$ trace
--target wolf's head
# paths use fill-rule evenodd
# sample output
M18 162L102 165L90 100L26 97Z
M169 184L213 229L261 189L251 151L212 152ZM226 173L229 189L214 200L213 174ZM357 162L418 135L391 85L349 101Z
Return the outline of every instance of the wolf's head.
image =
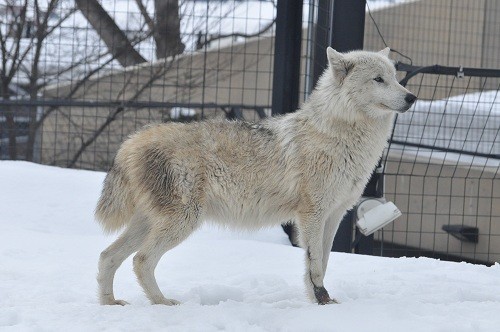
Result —
M347 53L340 53L329 47L327 49L327 56L329 64L329 68L325 74L337 91L337 95L350 105L346 110L356 110L353 112L364 112L371 117L380 117L395 112L406 112L416 100L416 96L399 84L396 78L396 71L393 63L388 57L390 49L387 48L379 52L355 51Z

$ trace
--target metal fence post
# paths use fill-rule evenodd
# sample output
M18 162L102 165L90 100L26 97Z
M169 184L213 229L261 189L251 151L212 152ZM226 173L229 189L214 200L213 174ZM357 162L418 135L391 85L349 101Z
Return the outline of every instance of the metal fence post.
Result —
M273 76L272 107L272 115L282 114L295 111L298 106L299 97L301 44L302 32L302 11L303 1L295 0L277 0L277 7L274 63Z
M318 0L318 14L316 30L316 45L314 59L314 80L317 80L326 66L326 47L331 46L339 52L345 52L363 48L365 13L366 0ZM350 210L344 218L339 228L335 237L332 249L333 251L348 252L352 252L353 226L353 214ZM372 254L373 246L373 237L363 238L356 247L356 252L368 254Z

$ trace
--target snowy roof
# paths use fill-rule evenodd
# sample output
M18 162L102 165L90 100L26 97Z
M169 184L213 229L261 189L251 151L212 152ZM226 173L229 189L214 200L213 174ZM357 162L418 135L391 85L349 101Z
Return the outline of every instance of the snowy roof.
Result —
M273 37L260 37L250 39L243 43L233 43L228 46L183 54L177 57L159 60L155 62L128 67L122 70L115 70L90 79L79 87L77 82L70 82L47 87L43 93L45 98L67 98L71 93L71 98L90 101L106 100L119 101L146 101L180 103L254 104L269 105L271 100L273 53Z

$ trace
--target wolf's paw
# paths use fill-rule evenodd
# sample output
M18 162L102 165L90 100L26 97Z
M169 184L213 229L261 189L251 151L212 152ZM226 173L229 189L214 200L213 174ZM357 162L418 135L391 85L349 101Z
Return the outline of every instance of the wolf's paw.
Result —
M173 299L166 299L166 298L159 301L156 303L152 303L154 304L158 304L170 306L179 305L182 303L178 301Z
M327 291L324 287L314 287L314 294L319 305L332 304L336 304L340 303L336 300L334 299L331 299Z
M108 300L100 303L103 305L119 305L124 306L129 304L129 303L123 300Z
M320 305L333 304L340 304L340 302L339 302L335 299L330 299L326 302L321 302L317 303Z

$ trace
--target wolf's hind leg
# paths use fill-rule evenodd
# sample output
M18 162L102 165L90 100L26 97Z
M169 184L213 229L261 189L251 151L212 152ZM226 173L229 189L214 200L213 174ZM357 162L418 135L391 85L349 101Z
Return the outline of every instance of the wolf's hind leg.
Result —
M189 220L176 218L172 218L162 223L156 223L154 228L149 233L144 243L140 248L133 260L135 272L139 282L149 300L154 304L176 305L181 303L175 300L165 298L158 286L157 282L154 275L154 271L159 261L164 253L178 245L184 240L198 227L198 220Z
M121 300L115 300L113 290L113 282L116 271L125 259L138 249L146 236L149 226L146 219L138 215L135 215L124 232L120 237L101 253L98 268L99 272L98 273L97 279L99 287L99 296L100 304L105 305L114 305L112 304L124 305L128 303Z

